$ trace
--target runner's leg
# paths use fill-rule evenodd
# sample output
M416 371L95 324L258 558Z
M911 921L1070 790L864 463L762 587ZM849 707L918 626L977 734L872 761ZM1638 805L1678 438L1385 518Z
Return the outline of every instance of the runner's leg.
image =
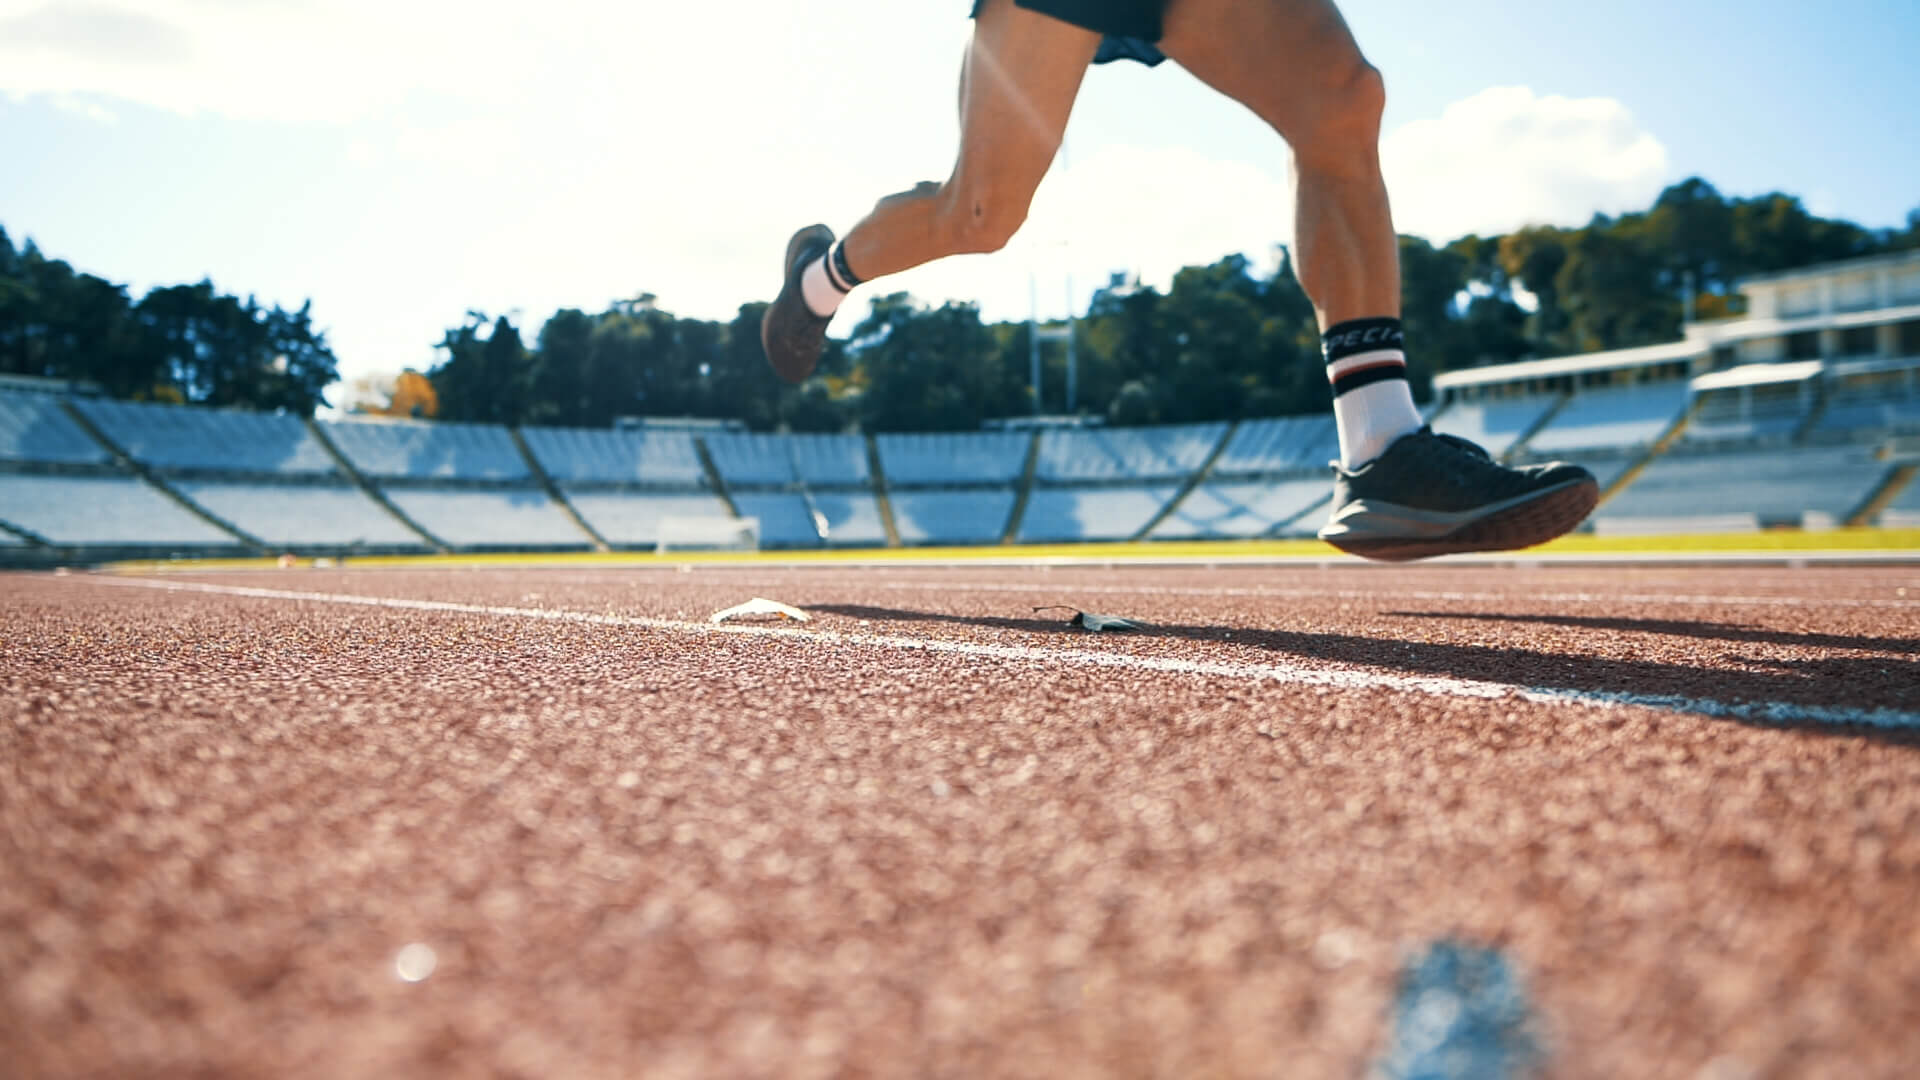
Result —
M1085 71L1098 47L1100 35L1015 5L1011 0L989 0L978 15L962 73L960 147L951 176L943 183L927 183L885 198L843 238L847 264L862 281L897 273L948 255L995 251L1004 246L1024 221L1034 193L1057 152Z

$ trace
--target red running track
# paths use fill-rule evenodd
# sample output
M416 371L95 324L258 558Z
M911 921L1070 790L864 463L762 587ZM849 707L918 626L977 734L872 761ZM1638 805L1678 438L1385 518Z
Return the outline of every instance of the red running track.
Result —
M1232 568L839 568L389 571L0 578L0 1058L8 1075L1043 1076L1356 1076L1383 1052L1397 970L1412 951L1440 937L1500 948L1526 984L1554 1077L1908 1076L1920 1047L1920 569ZM711 630L703 617L756 594L807 608L807 625ZM1086 634L1046 603L1147 620L1137 635Z

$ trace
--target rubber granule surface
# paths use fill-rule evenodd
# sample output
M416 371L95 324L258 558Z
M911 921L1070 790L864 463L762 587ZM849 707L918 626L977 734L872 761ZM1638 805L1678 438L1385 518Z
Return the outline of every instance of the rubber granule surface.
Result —
M1496 949L1527 989L1546 1075L1572 1077L1907 1076L1920 1049L1920 571L1501 568L1215 569L893 568L272 573L0 579L0 1071L16 1076L1363 1076L1386 1050L1398 972L1436 940ZM758 595L805 608L814 621L733 632L706 627L706 614ZM1146 621L1135 634L1076 631L1049 603Z

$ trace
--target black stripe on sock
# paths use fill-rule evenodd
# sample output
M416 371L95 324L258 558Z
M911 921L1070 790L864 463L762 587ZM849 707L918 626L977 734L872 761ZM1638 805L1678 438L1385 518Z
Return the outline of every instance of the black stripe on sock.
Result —
M849 292L855 287L863 283L863 279L853 273L848 265L844 251L844 241L834 245L830 255L830 267L841 281L846 283L843 290Z
M1383 317L1352 320L1335 325L1322 334L1323 351L1326 364L1332 364L1351 355L1384 350L1404 350L1404 338L1400 319Z
M1407 369L1404 361L1384 361L1379 364L1363 367L1332 381L1332 393L1335 398L1369 385L1393 379L1406 380Z

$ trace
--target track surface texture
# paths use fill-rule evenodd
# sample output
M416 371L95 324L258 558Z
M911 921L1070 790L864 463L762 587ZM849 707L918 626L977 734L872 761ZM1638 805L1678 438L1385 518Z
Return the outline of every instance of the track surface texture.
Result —
M0 1070L14 1076L1351 1077L1369 1074L1392 1037L1396 985L1411 955L1439 940L1498 950L1524 987L1546 1077L1911 1077L1920 1058L1920 569L895 567L352 571L0 577ZM813 623L708 629L705 616L756 595L808 609ZM1133 634L1075 630L1051 603L1148 621Z

